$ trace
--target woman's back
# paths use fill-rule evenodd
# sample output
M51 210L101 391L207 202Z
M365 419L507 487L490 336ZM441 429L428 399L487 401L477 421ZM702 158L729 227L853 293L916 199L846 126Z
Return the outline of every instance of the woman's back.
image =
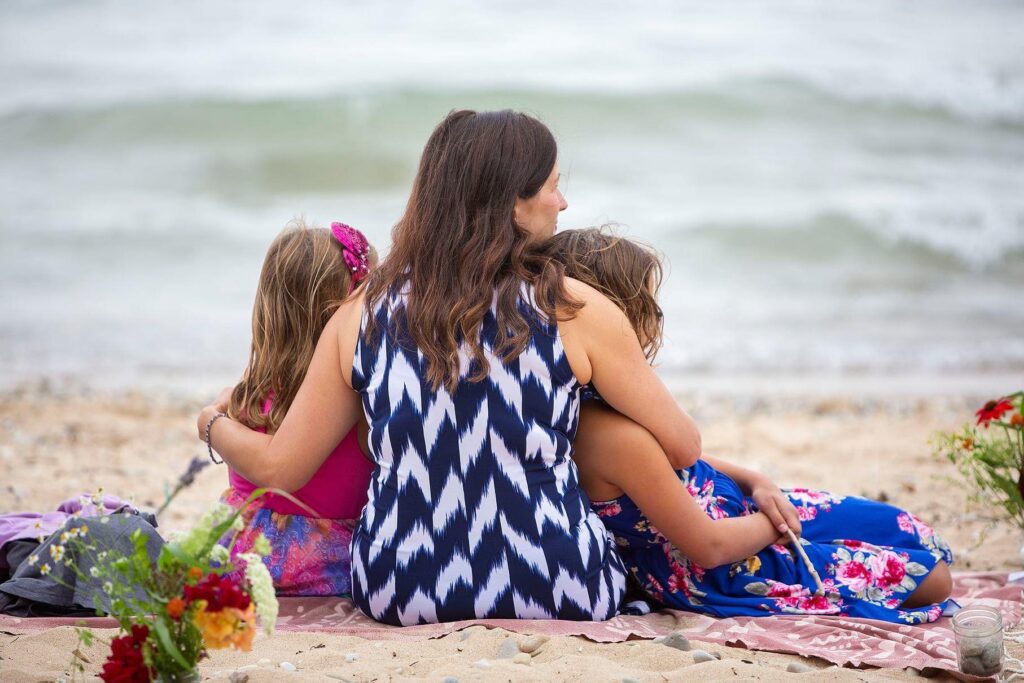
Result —
M519 305L532 322L529 348L506 366L492 351L497 333L494 308L485 317L480 336L491 369L481 383L465 379L474 370L464 354L461 378L454 392L433 389L426 379L425 363L404 329L404 295L395 295L373 307L378 332L369 343L360 335L353 364L352 387L360 392L369 425L369 447L378 465L353 542L353 599L362 610L380 621L401 625L472 618L546 618L601 620L613 616L624 591L624 570L600 520L591 511L570 456L579 414L579 385L565 357L556 325L545 323L527 297Z

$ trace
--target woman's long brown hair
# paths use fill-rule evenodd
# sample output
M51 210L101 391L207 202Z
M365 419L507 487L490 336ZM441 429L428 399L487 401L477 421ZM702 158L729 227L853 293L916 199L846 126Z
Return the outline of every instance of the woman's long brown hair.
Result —
M561 231L545 242L546 253L563 265L566 276L577 279L593 287L604 294L623 311L640 340L646 358L651 362L663 344L663 316L657 301L657 293L662 283L663 273L660 257L653 249L614 234L609 226Z
M229 416L252 427L274 432L280 426L304 378L320 335L336 309L350 293L352 278L343 256L343 247L327 228L308 228L300 221L294 221L270 245L262 267L252 315L252 341L249 362L240 381L233 390L228 410ZM269 412L263 412L264 401L273 396ZM371 247L371 265L377 257Z
M533 285L536 304L550 323L574 314L582 306L565 291L561 266L543 253L537 240L515 222L515 201L533 197L548 179L557 160L557 145L547 126L531 116L509 110L486 112L463 110L450 113L434 130L424 149L405 213L392 231L392 247L384 263L369 277L366 300L369 316L365 332L367 340L378 332L372 310L391 291L407 291L405 318L409 337L426 359L427 379L435 391L442 386L453 392L459 381L459 347L463 342L474 365L468 381L482 381L490 369L479 338L483 320L495 297L498 331L493 352L507 364L525 350L530 340L530 323L519 307L522 284Z

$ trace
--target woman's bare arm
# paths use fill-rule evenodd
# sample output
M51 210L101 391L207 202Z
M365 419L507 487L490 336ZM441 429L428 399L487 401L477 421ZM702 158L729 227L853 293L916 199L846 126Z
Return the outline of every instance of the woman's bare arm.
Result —
M608 405L647 429L660 443L672 466L681 469L694 464L701 457L701 436L695 422L678 404L645 358L637 336L623 312L602 294L588 285L566 277L567 288L574 297L585 303L574 319L558 323L570 365L580 382L593 384Z
M361 310L361 298L350 300L337 311L322 333L304 380L279 429L272 435L261 434L225 417L217 419L211 431L211 440L215 449L231 467L258 486L269 486L293 492L307 483L341 440L356 423L361 413L360 397L351 387L351 366ZM200 439L204 439L206 423L217 411L216 406L207 406L196 421Z

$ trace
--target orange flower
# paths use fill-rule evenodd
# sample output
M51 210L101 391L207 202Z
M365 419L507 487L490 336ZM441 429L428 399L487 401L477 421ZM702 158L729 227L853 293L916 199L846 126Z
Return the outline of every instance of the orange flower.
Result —
M194 580L198 581L203 576L203 572L200 568L196 567L191 567L187 573L188 578Z
M1010 424L1017 427L1024 426L1024 416L1020 413L1014 413L1009 421Z
M176 597L169 600L166 607L168 615L173 619L176 620L180 619L186 608L186 604L183 599Z
M973 440L969 438L965 438L962 442L962 447L966 450L970 450L973 448L974 444Z
M256 630L255 604L251 603L244 611L233 607L226 607L216 612L206 612L206 602L201 600L196 603L200 607L192 619L203 635L205 646L211 649L222 649L230 647L244 651L251 651L252 643Z

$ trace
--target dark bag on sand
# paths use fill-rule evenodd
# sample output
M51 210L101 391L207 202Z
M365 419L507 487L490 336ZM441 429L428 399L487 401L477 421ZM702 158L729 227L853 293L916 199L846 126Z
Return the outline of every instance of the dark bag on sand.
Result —
M89 570L94 566L94 558L88 553L73 553L70 546L65 557L70 558L84 578L63 562L55 562L51 559L50 546L58 543L62 532L85 523L88 527L88 543L97 547L97 552L104 550L113 555L131 555L135 550L130 536L137 529L146 536L146 549L152 562L156 562L164 541L155 529L156 521L153 515L146 513L134 514L109 514L109 522L100 524L98 518L73 518L68 520L63 528L55 532L39 546L34 541L20 540L7 543L3 547L11 567L16 567L10 579L0 585L0 613L22 617L45 616L91 616L99 612L110 613L110 599L101 585L108 579L92 577ZM43 575L39 569L46 562L52 567L49 575ZM27 557L34 552L39 559L36 563L30 564ZM145 599L140 588L136 597Z

